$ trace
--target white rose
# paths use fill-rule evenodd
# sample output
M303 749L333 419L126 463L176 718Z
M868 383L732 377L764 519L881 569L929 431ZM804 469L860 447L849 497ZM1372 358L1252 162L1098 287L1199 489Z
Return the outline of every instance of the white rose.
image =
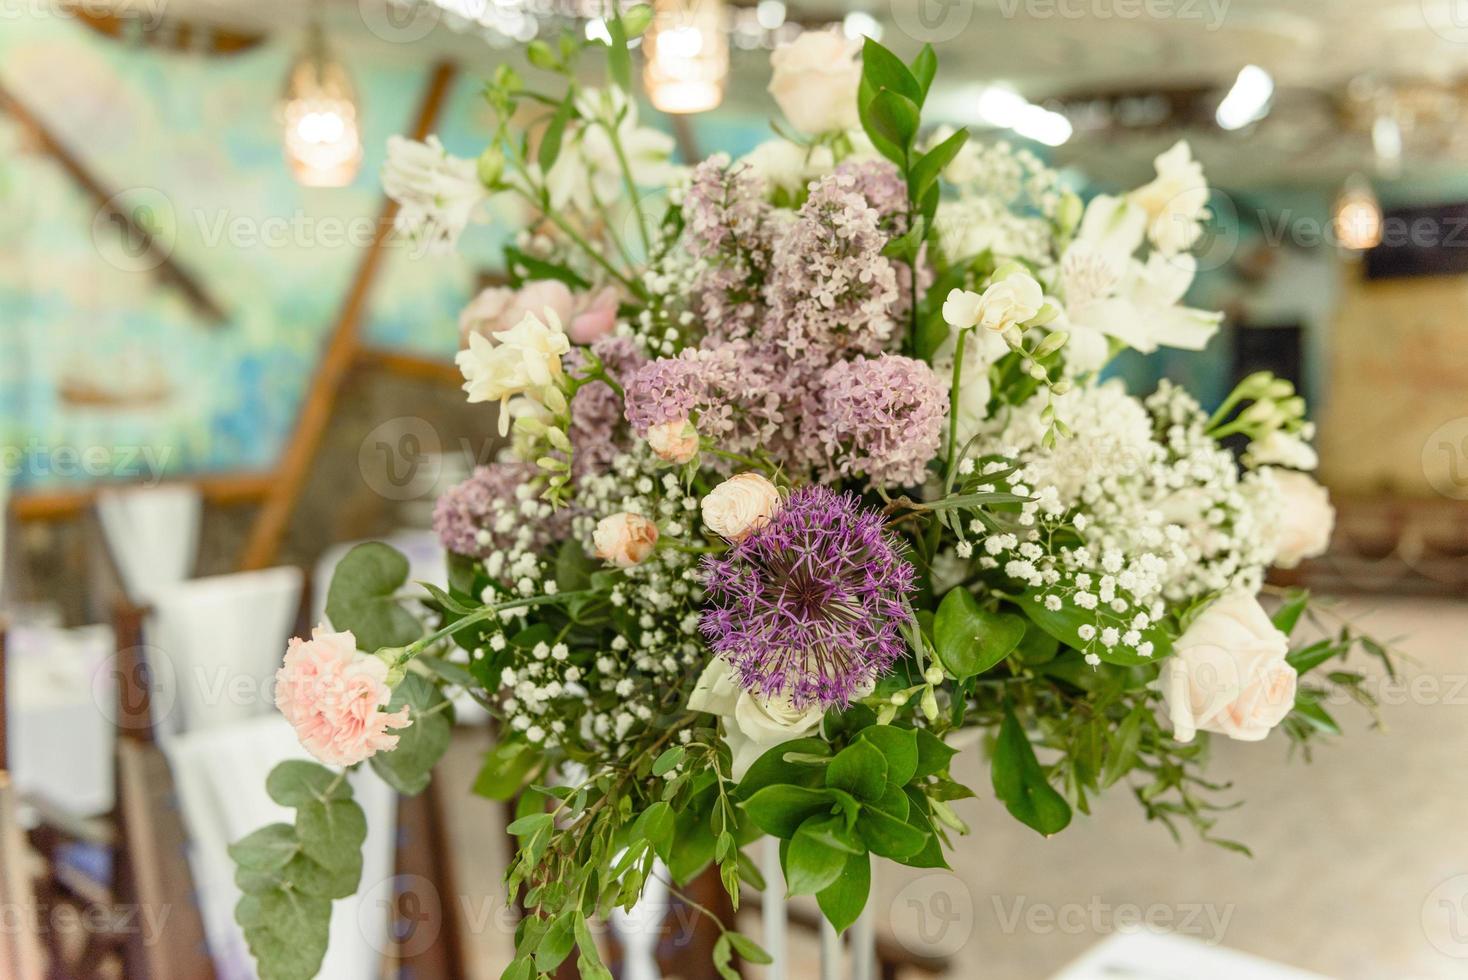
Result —
M695 427L686 419L682 419L650 426L647 433L647 440L650 447L660 459L682 465L688 462L699 453L699 436Z
M594 555L619 567L626 568L639 564L651 554L659 537L658 528L653 522L639 515L628 513L618 513L601 519L593 532Z
M858 57L859 45L834 31L809 31L801 34L792 42L782 44L770 55L773 75L769 88L784 115L795 128L809 135L854 129L860 125L857 103L862 67Z
M711 531L732 542L737 542L768 522L783 503L778 489L767 478L755 473L743 473L724 481L702 499L701 508L704 523Z
M1200 163L1192 159L1190 147L1184 139L1153 160L1158 175L1153 181L1133 192L1128 198L1148 213L1147 234L1153 245L1163 254L1172 255L1192 247L1201 235L1201 222L1207 216L1208 186Z
M1287 715L1294 705L1297 677L1295 669L1286 662L1288 644L1285 635L1275 628L1255 597L1235 592L1208 605L1174 645L1174 655L1164 661L1159 681L1174 729L1174 738L1181 742L1191 741L1198 730L1215 732L1243 741L1260 741Z
M449 252L488 194L478 177L476 161L448 155L435 135L422 142L395 135L388 139L387 159L382 168L381 179L385 193L400 205L393 223L398 233L423 243L430 252Z
M478 333L471 333L468 338L468 347L457 354L455 360L465 380L463 387L470 403L500 401L499 429L502 436L508 432L510 417L505 405L513 396L529 394L558 380L562 374L561 357L569 352L570 344L556 315L547 309L547 322L529 312L510 330L493 332L492 337L500 342L495 345Z
M1313 470L1318 466L1319 458L1313 447L1299 436L1276 429L1259 439L1251 440L1244 455L1244 462L1251 467L1260 467L1268 465L1277 465L1299 470Z
M724 721L725 737L733 758L731 775L737 781L743 778L750 766L765 752L776 746L808 735L819 726L823 713L818 703L802 709L793 708L788 698L765 699L740 688L727 661L717 655L708 664L689 698L688 707L692 710L715 714Z
M1327 550L1335 522L1335 511L1329 501L1328 491L1311 477L1302 473L1270 467L1260 471L1261 477L1274 484L1279 494L1280 508L1273 526L1277 539L1274 565L1281 568L1294 568L1304 559L1319 556Z
M1034 318L1039 312L1044 303L1043 289L1035 279L1026 273L1016 272L1001 280L991 283L981 295L967 290L953 289L945 300L943 314L945 321L956 328L962 329L977 326L999 333Z

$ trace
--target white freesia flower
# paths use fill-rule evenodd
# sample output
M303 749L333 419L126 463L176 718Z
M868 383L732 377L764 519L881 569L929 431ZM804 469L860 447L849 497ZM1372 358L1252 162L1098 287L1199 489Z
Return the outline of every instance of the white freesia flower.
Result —
M609 129L614 129L636 187L662 187L672 182L680 170L671 160L675 140L663 132L638 125L636 107L618 88L583 90L576 103L582 122L567 131L560 154L544 179L553 209L573 208L587 215L626 197L624 176Z
M1252 595L1234 592L1209 604L1175 643L1173 656L1164 661L1160 682L1177 741L1190 742L1198 730L1217 732L1242 741L1261 741L1294 707L1297 673L1287 662L1288 642Z
M943 303L943 317L949 325L960 330L978 326L998 334L1034 318L1044 304L1044 290L1033 277L1023 272L1016 272L989 285L982 294L960 289L953 289Z
M395 135L388 139L387 159L382 169L381 177L385 193L400 206L393 223L398 233L425 244L430 253L450 252L465 228L489 194L478 178L475 161L452 156L446 152L436 136L429 136L425 143Z
M1275 537L1276 553L1273 564L1281 568L1295 568L1302 560L1323 555L1328 548L1335 521L1335 512L1326 489L1308 475L1291 470L1266 467L1260 471L1260 476L1274 485L1279 494L1280 508L1271 527Z
M547 311L547 320L530 313L511 329L492 333L497 345L476 332L469 335L469 347L459 352L455 360L465 379L464 389L470 403L500 401L499 428L501 436L508 432L510 416L505 404L516 395L532 396L540 389L558 380L563 372L561 359L570 349L569 342L555 313Z
M771 55L772 77L769 89L787 120L797 129L809 135L854 129L859 126L857 95L862 72L858 43L834 31L805 31L793 41L779 45Z
M1318 454L1310 444L1298 435L1275 429L1258 439L1252 440L1244 453L1244 462L1251 467L1276 465L1298 470L1314 470L1319 464Z
M786 697L767 699L744 690L739 686L728 663L721 657L715 656L706 667L689 698L688 709L718 715L724 721L725 739L732 753L732 779L741 780L749 768L764 752L776 746L808 735L819 726L824 713L817 702L801 710L793 707Z
M1146 185L1132 192L1130 199L1144 210L1148 217L1147 234L1154 247L1166 255L1175 255L1193 246L1201 235L1202 223L1208 216L1207 207L1209 188L1200 163L1193 159L1189 145L1185 140L1181 140L1154 159L1157 177Z

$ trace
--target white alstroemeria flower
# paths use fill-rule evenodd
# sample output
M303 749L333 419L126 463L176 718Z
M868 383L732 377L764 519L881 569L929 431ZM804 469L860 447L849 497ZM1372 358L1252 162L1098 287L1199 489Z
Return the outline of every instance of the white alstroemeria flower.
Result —
M1055 326L1070 332L1068 362L1082 370L1096 370L1108 356L1102 339L1112 337L1145 354L1163 346L1201 351L1216 331L1223 314L1178 305L1193 280L1196 263L1191 255L1165 256L1154 252L1144 264L1130 258L1121 268L1113 264L1114 256L1079 242L1063 256L1057 279L1065 310Z
M562 374L561 358L569 352L570 344L554 312L547 311L547 321L529 313L511 329L491 334L499 343L493 344L478 333L470 334L468 348L459 352L455 360L465 379L463 387L470 403L500 401L499 430L502 436L508 433L511 417L507 404L516 395L533 396L535 392L558 380Z
M1147 234L1154 247L1166 255L1174 255L1192 247L1201 235L1202 223L1208 216L1207 206L1209 188L1200 163L1193 159L1189 145L1184 139L1154 159L1157 175L1154 180L1131 193L1129 198L1144 210L1148 217Z
M808 735L818 728L824 713L817 702L803 709L793 707L787 698L767 699L743 690L738 683L728 662L716 655L706 667L689 698L688 706L690 710L718 715L724 721L724 738L732 754L731 776L738 782L764 752L776 746Z
M614 88L583 90L576 103L582 122L567 132L560 154L544 180L554 209L572 207L586 214L625 197L624 176L608 127L615 130L634 183L640 187L664 187L676 178L679 168L670 161L675 144L672 137L657 130L638 126L636 104L628 101L621 91Z
M387 159L382 169L381 178L385 193L400 205L394 220L394 228L398 233L425 244L430 252L439 253L451 251L465 228L489 195L478 177L475 161L449 155L436 136L429 136L426 143L395 135L388 139Z

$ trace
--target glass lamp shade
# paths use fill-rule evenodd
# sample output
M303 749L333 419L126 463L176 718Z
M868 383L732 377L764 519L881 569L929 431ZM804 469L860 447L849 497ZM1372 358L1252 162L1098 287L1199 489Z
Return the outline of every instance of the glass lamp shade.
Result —
M1365 251L1381 243L1383 228L1383 213L1379 202L1369 182L1359 175L1355 175L1346 182L1335 202L1333 218L1333 225L1336 238L1341 247L1353 251Z
M293 65L289 73L281 110L284 130L284 152L294 177L301 185L316 187L338 187L350 184L359 170L362 157L362 143L354 87L345 68L329 56L319 29L313 26L307 49Z
M711 110L721 103L729 70L729 47L726 11L723 0L657 0L652 26L646 38L645 87L652 105L665 113L690 114Z

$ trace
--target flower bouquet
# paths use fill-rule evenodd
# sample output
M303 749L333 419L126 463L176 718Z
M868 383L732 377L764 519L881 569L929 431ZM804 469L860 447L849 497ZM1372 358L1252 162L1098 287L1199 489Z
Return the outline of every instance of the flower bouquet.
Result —
M878 44L810 33L775 53L772 90L794 130L744 156L675 167L670 139L638 122L627 43L650 18L640 6L610 21L611 42L532 43L528 60L557 83L549 93L502 66L484 92L499 123L479 160L454 159L437 144L394 140L384 175L402 234L447 249L492 194L520 200L532 216L506 252L513 287L488 290L464 310L460 364L470 402L496 403L505 453L438 501L434 524L451 555L450 584L404 599L407 560L380 543L357 547L337 567L326 607L332 626L292 643L279 674L278 704L318 763L286 762L270 776L269 794L297 814L233 845L243 894L237 914L265 977L310 977L325 950L330 901L357 888L365 825L344 772L364 762L403 794L422 791L448 741L454 695L471 697L494 717L498 735L473 791L516 802L518 850L506 882L526 908L508 977L537 977L576 955L583 976L606 976L588 923L635 903L654 874L677 888L712 866L735 904L742 885L813 895L835 930L851 927L867 901L873 859L942 868L951 836L970 832L952 803L975 794L949 772L956 751L982 742L996 797L1024 824L1052 836L1101 791L1127 786L1149 819L1214 838L1216 786L1205 777L1209 735L1261 740L1277 728L1298 744L1337 729L1321 702L1342 684L1369 705L1358 675L1333 662L1385 650L1348 627L1291 647L1308 597L1285 593L1271 617L1257 599L1266 571L1323 551L1333 517L1324 493L1304 472L1315 464L1302 401L1285 380L1254 374L1211 413L1173 384L1138 398L1103 371L1121 349L1202 348L1221 317L1184 306L1209 190L1185 143L1158 157L1156 179L1126 195L1080 199L1033 153L920 126L937 63L928 47L909 65ZM759 945L720 922L714 967L730 977L732 956L768 961ZM783 884L768 884L747 848L763 836L778 838ZM612 84L584 88L582 59L604 49Z

